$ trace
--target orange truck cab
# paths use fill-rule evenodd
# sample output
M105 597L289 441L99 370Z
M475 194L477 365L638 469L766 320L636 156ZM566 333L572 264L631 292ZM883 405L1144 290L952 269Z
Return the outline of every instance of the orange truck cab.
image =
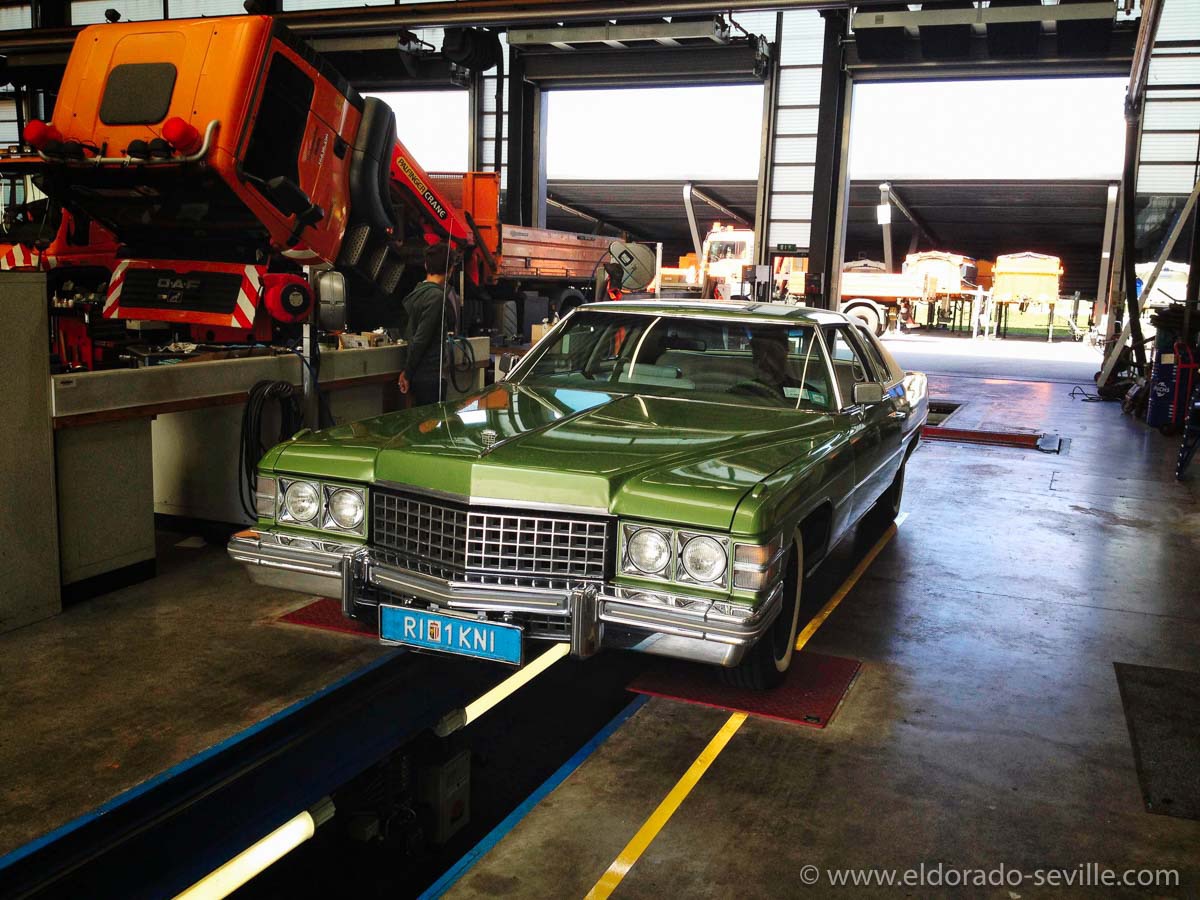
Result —
M483 276L473 223L449 203L396 137L394 113L380 100L362 97L315 53L269 16L245 16L98 25L80 31L66 67L51 123L30 122L23 138L41 157L40 187L69 213L95 222L120 243L104 299L105 318L155 320L188 325L199 340L269 340L274 323L294 323L307 319L314 299L302 266L334 266L385 295L399 290L407 266L427 243L446 239L469 256L466 270L473 281Z

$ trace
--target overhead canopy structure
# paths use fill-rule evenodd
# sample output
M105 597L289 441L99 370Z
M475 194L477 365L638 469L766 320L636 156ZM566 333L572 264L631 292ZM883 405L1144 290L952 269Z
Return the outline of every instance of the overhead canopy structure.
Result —
M932 247L923 239L919 249L942 249L989 260L1001 254L1031 250L1061 257L1065 271L1062 291L1093 298L1097 287L1109 186L1109 181L1022 181L891 181L892 192L947 246ZM634 238L663 242L667 261L691 250L691 237L682 198L684 181L649 181L565 180L548 182L549 195L558 203L595 217L611 227L606 231L628 231ZM846 257L883 259L882 232L876 218L880 195L878 179L851 182ZM749 180L698 180L695 185L753 223L756 182ZM592 230L596 223L552 204L548 214L550 228ZM905 215L895 211L891 224L897 259L902 259L908 248L914 227ZM699 201L695 206L702 231L716 221L732 221Z
M913 181L891 181L891 188L946 246L930 247L923 240L919 249L939 249L992 260L1000 254L1034 251L1059 257L1065 270L1062 287L1065 295L1080 291L1083 297L1094 297L1097 286L1110 181L1103 180L1087 181ZM877 181L852 181L850 188L846 257L883 259L882 234L875 215L880 195ZM913 224L898 212L891 219L897 259L902 258L911 240Z

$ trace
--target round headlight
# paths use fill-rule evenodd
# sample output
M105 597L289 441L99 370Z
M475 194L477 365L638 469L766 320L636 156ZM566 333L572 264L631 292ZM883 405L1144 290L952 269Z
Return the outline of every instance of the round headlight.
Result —
M318 491L315 485L307 482L294 482L285 489L284 504L287 512L294 520L302 522L309 522L317 516L320 507Z
M648 528L639 529L629 540L627 550L629 559L640 572L653 575L661 574L667 567L671 554L669 541L661 532Z
M707 583L719 580L725 572L727 560L725 550L716 539L706 536L692 537L684 546L681 556L682 565L688 576L698 582Z
M362 495L355 491L348 489L338 489L329 496L328 507L330 517L337 526L344 529L356 529L362 521L364 512L364 503Z

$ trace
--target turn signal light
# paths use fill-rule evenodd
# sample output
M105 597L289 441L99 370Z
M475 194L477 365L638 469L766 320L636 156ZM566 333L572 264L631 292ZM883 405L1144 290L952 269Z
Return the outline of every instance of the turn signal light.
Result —
M202 143L201 133L196 128L180 117L172 117L165 122L162 128L163 137L179 151L185 155L189 155L198 151Z
M41 151L51 142L61 143L63 139L62 133L54 125L38 120L31 120L24 128L22 136L23 140L35 150Z

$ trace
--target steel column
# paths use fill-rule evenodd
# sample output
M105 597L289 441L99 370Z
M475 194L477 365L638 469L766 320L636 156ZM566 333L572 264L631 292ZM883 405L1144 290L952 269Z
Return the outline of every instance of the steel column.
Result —
M529 200L533 194L533 94L536 88L525 81L523 53L515 49L510 49L508 88L508 175L505 222L516 225L531 226L533 215ZM503 145L497 145L497 153L503 153Z
M879 186L880 194L879 211L881 215L886 208L888 214L886 219L881 222L885 269L891 274L894 270L894 253L892 237L890 211L891 203L890 186L886 182Z
M828 308L836 308L836 273L842 261L834 258L834 249L839 243L836 230L839 222L838 207L843 201L840 181L845 133L848 85L843 73L842 46L849 17L846 9L822 11L825 25L814 181L813 207L809 246L809 273L822 276L824 304Z
M770 46L770 63L764 85L763 118L760 141L760 158L754 222L755 246L755 259L758 264L770 264L769 227L771 213L777 124L781 37L783 28L783 12L777 12L775 26L776 41Z
M1101 316L1109 313L1109 295L1108 290L1111 267L1113 262L1113 243L1117 210L1118 186L1114 183L1108 187L1104 233L1101 248L1101 258L1095 305L1093 309L1092 318L1093 323L1098 323Z
M1122 191L1124 195L1123 217L1124 269L1124 287L1127 324L1131 335L1134 357L1138 368L1144 370L1146 363L1144 340L1140 320L1140 306L1136 283L1136 180L1139 164L1141 104L1128 97L1126 104L1126 127L1125 154Z
M1194 347L1191 335L1192 315L1197 306L1197 302L1200 297L1200 205L1193 213L1191 243L1189 261L1190 265L1185 297L1182 340Z

